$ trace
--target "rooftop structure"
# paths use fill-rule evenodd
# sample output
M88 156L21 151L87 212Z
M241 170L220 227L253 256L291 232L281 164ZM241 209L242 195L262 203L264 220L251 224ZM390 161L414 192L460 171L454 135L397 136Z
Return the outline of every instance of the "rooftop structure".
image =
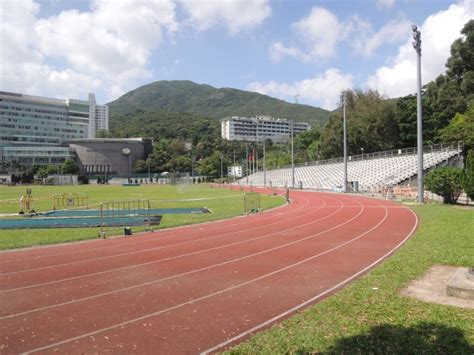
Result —
M250 118L233 116L235 117L226 118L221 121L221 132L222 138L229 140L250 141L250 142L261 141L264 139L270 139L276 143L289 142L291 135L291 129L293 124L293 131L295 135L311 129L310 123L300 122L295 122L285 119L277 119L266 116L259 116Z

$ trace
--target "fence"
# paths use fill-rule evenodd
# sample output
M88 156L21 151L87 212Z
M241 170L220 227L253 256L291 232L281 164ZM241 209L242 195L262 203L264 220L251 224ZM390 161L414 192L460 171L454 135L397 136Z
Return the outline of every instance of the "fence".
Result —
M100 203L100 231L99 233L101 238L106 238L107 227L112 227L125 226L129 227L134 226L145 225L145 230L150 230L151 226L159 224L161 220L161 216L152 216L150 212L150 200L141 200L116 201Z
M87 206L88 202L88 198L87 194L83 193L64 193L60 194L54 194L52 198L53 198L53 209L61 208L80 207Z

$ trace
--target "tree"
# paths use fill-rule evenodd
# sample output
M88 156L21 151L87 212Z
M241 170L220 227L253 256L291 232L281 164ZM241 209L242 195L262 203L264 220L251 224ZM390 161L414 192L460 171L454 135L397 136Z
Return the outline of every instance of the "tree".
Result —
M96 132L95 138L113 138L113 135L109 131L104 129L101 129Z
M464 36L456 40L451 46L451 55L446 64L447 69L446 74L441 75L434 81L428 84L426 90L432 111L432 121L436 123L437 129L445 128L456 113L461 113L465 112L469 104L474 98L474 20L470 20L463 28L461 32Z
M79 167L75 161L68 159L64 161L62 168L62 172L65 174L77 174L79 171Z
M465 168L462 173L461 178L461 183L464 191L471 200L474 200L474 150L470 151L466 160L466 164Z
M376 91L371 90L364 92L361 90L348 90L343 93L346 97L346 115L348 134L348 155L360 154L360 148L364 148L364 152L371 152L383 150L394 149L398 143L398 131L396 103L392 100L388 100L382 96ZM331 158L343 156L342 104L342 96L341 101L338 111L331 114L329 120L322 133L321 142L321 153L323 158Z
M463 114L457 113L451 121L448 126L439 131L439 135L442 141L447 142L464 141L465 145L470 148L474 148L474 100L470 106L468 110Z
M441 167L443 168L438 168L431 171L426 175L425 180L426 186L428 190L443 197L444 203L454 204L457 200L462 191L461 181L462 169L454 167Z

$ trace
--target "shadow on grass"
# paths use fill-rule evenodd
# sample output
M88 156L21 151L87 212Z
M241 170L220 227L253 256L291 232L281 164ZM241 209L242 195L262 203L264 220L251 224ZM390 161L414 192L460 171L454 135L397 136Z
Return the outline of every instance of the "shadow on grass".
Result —
M329 349L324 354L474 354L474 346L467 341L462 330L435 323L426 323L424 322L411 327L407 327L385 324L378 326L372 328L368 333L340 339ZM302 351L299 353L306 353L306 351Z

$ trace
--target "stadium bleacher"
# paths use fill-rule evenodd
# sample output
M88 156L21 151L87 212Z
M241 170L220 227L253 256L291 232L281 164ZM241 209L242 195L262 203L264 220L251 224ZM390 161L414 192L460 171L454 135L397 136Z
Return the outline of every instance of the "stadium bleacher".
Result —
M416 177L417 171L417 158L416 149L405 149L374 153L350 157L348 161L348 182L357 181L360 191L369 191L382 187L392 187ZM295 187L301 186L306 189L331 190L336 191L342 189L344 169L342 158L325 161L309 162L295 167ZM447 162L452 158L461 154L462 146L457 144L432 146L424 148L424 167L425 171ZM292 182L291 167L286 167L281 169L267 170L266 175L267 186L284 187L290 187ZM263 170L248 176L248 185L264 186L264 175ZM247 182L247 176L235 182L244 186Z

